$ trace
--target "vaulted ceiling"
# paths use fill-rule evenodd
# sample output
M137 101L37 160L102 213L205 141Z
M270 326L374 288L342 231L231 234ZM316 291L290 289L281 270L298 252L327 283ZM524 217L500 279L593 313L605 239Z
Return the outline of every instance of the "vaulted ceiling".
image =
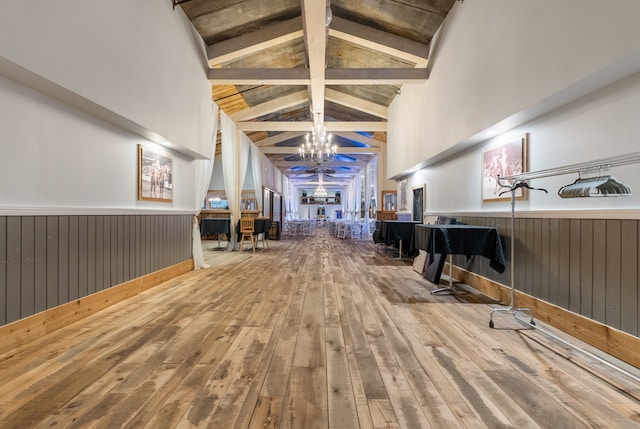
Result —
M348 181L387 144L386 133L387 109L405 82L425 82L428 77L428 53L432 38L456 0L173 0L174 6L182 8L206 44L213 99L282 172L299 183L316 183L319 166L302 162L297 150L318 117L332 135L338 147L338 155L334 161L322 165L326 185L341 185Z

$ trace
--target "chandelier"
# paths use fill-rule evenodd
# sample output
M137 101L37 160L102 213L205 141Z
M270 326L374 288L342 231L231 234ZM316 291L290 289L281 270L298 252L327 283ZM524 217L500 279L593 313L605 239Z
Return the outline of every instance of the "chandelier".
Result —
M337 145L331 145L332 134L327 134L326 129L320 119L320 113L317 113L318 117L312 129L311 134L307 133L305 137L305 142L300 146L299 153L302 160L309 163L317 163L330 162L336 159Z
M323 185L323 173L319 173L319 184L314 193L314 197L327 197L328 195Z

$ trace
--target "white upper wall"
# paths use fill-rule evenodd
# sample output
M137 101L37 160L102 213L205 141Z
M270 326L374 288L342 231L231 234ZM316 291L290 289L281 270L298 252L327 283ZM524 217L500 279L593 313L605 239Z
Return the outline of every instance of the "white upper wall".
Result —
M617 0L613 3L599 0L564 0L560 2L497 0L474 0L456 4L433 42L430 63L432 71L427 83L420 85L404 85L402 91L389 108L388 145L397 145L401 150L388 150L388 177L399 177L466 148L487 138L485 131L503 132L628 75L640 69L640 26L636 25L640 12L640 3L636 0Z
M213 123L210 85L205 75L204 55L201 41L180 9L173 10L169 1L135 0L40 2L26 0L4 4L0 18L0 181L0 214L100 213L145 212L153 211L196 212L195 159L209 156ZM138 200L138 144L153 146L155 142L173 143L168 147L156 147L173 158L173 199L171 203Z
M68 96L75 96L118 118L124 118L144 134L152 135L158 141L167 141L173 144L172 148L194 157L206 158L210 152L208 148L211 130L211 87L206 77L204 46L180 8L173 9L170 1L146 0L118 0L102 1L68 0L60 2L46 2L35 0L23 0L3 3L0 18L0 74L14 64L51 83L50 88L64 88Z

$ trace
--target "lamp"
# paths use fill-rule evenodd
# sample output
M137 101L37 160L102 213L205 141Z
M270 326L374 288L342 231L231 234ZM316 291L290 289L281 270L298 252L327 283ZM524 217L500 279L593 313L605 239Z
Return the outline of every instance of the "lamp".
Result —
M334 161L337 153L337 145L331 145L332 134L326 134L326 129L320 119L320 113L318 112L318 117L312 128L311 134L307 133L305 137L305 143L302 144L299 149L300 158L304 161L310 163L320 163Z
M314 197L327 197L328 195L323 185L323 174L321 171L319 174L319 184L314 193Z

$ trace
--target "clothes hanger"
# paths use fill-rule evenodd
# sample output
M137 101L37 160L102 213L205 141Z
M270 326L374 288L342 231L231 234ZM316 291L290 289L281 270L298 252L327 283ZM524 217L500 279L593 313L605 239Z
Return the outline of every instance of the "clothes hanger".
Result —
M531 187L528 181L519 181L512 186L507 190L500 192L499 195L500 196L506 193L515 192L516 189L520 188L524 188L532 190L545 191L543 192L548 193L547 189L541 188L537 188Z
M631 191L630 187L618 181L615 177L608 175L603 175L592 177L580 177L572 184L561 187L558 191L558 195L562 198L597 197L606 196L622 196L631 195Z

